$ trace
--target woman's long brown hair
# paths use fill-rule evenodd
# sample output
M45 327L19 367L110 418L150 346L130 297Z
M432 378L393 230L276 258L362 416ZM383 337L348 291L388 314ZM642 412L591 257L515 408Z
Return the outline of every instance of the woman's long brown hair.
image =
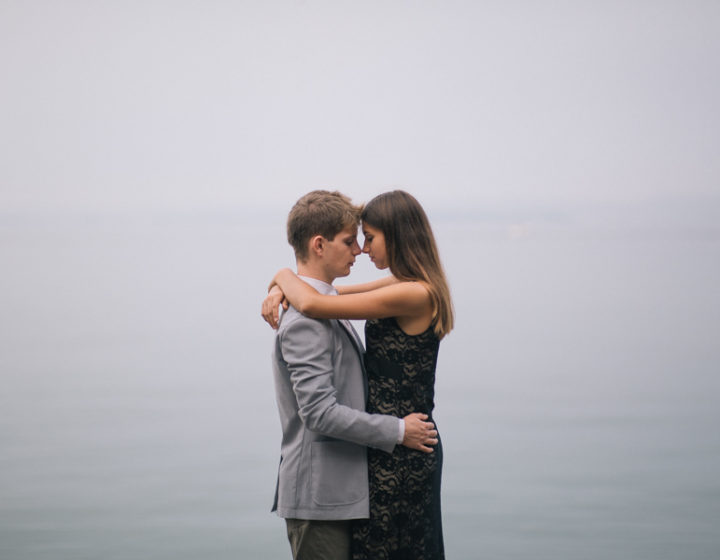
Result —
M361 216L362 221L382 231L385 238L386 250L390 271L397 279L405 281L424 281L429 285L433 307L433 322L435 334L441 339L452 330L454 322L453 308L449 287L440 259L433 233L426 215L422 207L414 197L405 191L396 190L376 196L364 206Z

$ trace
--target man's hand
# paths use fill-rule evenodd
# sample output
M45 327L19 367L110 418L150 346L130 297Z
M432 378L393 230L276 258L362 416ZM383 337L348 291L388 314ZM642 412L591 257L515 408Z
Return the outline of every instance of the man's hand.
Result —
M433 422L427 422L428 415L420 413L412 413L404 418L405 424L405 435L402 444L407 447L428 453L434 451L430 446L438 443L437 435L438 435Z
M269 291L268 295L262 303L261 314L263 318L273 329L277 329L279 324L279 313L278 309L281 304L284 310L288 310L289 304L283 293L277 285L273 285Z

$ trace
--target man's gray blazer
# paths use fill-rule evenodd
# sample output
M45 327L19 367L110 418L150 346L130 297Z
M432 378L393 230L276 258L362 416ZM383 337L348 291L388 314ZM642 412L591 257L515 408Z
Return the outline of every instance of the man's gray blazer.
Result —
M369 511L366 445L391 453L398 440L398 418L384 415L372 415L365 412L367 383L362 362L362 344L350 326L350 332L339 320L319 320L305 317L291 306L283 315L277 332L273 354L274 380L283 436L277 488L273 511L285 518L336 520L368 517ZM333 287L321 281L302 277L322 293L334 293Z

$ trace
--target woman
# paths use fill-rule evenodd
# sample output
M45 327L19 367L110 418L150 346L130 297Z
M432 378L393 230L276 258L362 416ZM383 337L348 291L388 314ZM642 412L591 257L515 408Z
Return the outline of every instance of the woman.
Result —
M356 286L338 288L339 296L321 295L287 268L278 272L273 281L292 305L308 316L331 319L366 319L366 367L368 375L368 412L402 417L415 411L427 414L433 423L435 370L440 340L453 328L453 311L449 289L439 258L433 234L424 211L415 198L403 191L394 191L378 195L364 207L361 215L364 240L363 250L380 270L390 268L391 278ZM369 448L370 519L357 521L353 531L353 560L401 559L435 560L444 558L440 503L442 448L438 435L438 443L433 453L424 453L401 446L396 447L392 454ZM265 316L271 324L275 322L280 293L266 299Z

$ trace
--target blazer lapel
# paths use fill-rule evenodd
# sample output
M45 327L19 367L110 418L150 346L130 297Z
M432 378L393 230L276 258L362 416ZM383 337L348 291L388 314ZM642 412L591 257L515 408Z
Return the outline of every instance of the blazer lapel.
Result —
M348 320L344 319L338 319L337 321L345 332L346 332L359 356L362 368L363 373L365 373L364 356L364 349L362 343L352 325Z

